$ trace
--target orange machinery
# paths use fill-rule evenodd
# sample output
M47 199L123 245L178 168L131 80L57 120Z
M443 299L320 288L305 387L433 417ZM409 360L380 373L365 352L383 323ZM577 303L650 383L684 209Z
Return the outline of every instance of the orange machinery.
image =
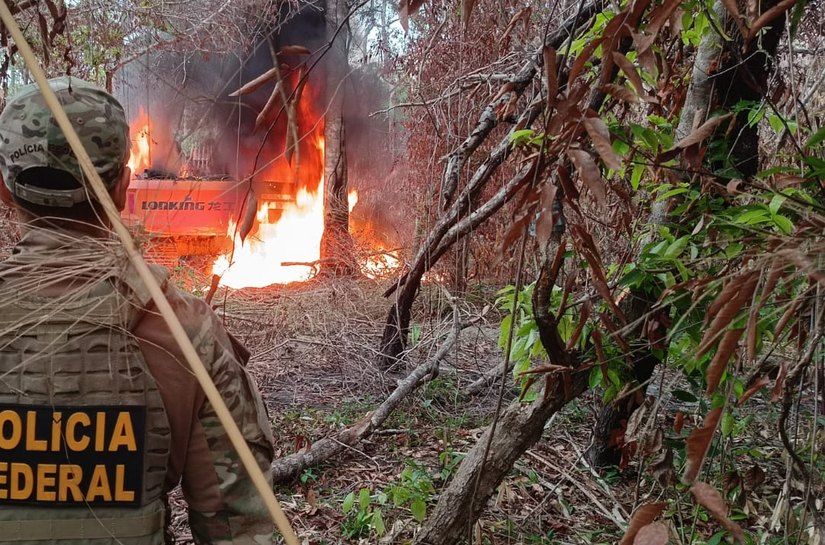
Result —
M249 183L225 179L221 180L136 178L131 181L127 194L126 206L122 213L123 221L139 236L150 241L153 246L172 246L171 251L179 257L189 255L219 255L231 249L230 225L235 226L250 187ZM270 207L269 221L274 222L286 204L294 200L293 184L270 181L256 182L251 183L258 203L275 202L278 206Z

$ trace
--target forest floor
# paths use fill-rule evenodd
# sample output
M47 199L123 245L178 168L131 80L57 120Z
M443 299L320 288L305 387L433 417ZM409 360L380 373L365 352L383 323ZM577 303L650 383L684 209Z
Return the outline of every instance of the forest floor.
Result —
M219 292L214 300L229 329L253 352L248 368L257 381L272 421L276 444L276 457L288 455L359 420L388 396L398 379L433 355L453 327L453 311L445 291L435 283L423 286L412 325L415 343L406 356L406 368L381 372L377 367L377 350L389 304L381 295L387 282L362 279ZM500 388L494 384L469 397L461 391L502 360L497 338L500 315L493 310L464 332L441 366L439 376L408 397L380 430L336 460L305 470L295 482L275 490L300 539L308 544L409 542L427 510L434 506L438 493L494 414ZM632 508L635 478L621 484L614 472L603 477L592 474L581 460L596 404L590 397L572 403L548 425L546 436L515 467L472 532L485 543L611 543L617 540ZM476 317L495 299L495 293L477 293L460 302L461 321ZM176 519L179 542L189 543L184 516ZM510 380L504 394L505 404L518 395ZM205 285L190 272L182 277L184 284Z
M377 368L377 349L390 303L380 295L388 282L365 279L319 282L221 292L215 301L229 329L249 347L253 355L248 367L257 380L271 417L276 441L276 457L291 454L356 422L383 401L407 372L430 359L453 328L456 312L462 321L478 320L463 332L441 365L439 376L409 396L379 431L335 460L305 470L292 484L276 487L277 495L304 544L366 543L408 543L461 460L493 417L500 392L505 405L519 395L511 376L504 391L492 384L475 395L463 395L467 386L503 359L498 343L500 315L494 308L495 291L475 288L453 308L448 292L437 283L424 284L413 313L412 344L402 368L383 372ZM623 470L593 471L583 458L601 399L590 393L572 402L547 424L544 438L524 455L502 484L477 525L469 530L477 544L605 544L618 542L635 508L641 503L685 494L655 482L655 456L633 455ZM737 503L735 514L757 543L785 543L791 534L784 533L805 488L798 482L783 496L786 458L774 430L779 411L760 393L751 402L755 409L739 412L720 450L712 452L713 477ZM684 451L678 446L707 410L686 399L691 388L678 374L666 371L655 376L649 393L666 392L660 399L668 410L649 410L639 427L664 430L665 448L675 444L677 469ZM684 543L719 543L724 534L713 520L686 503L681 514L671 514L671 530L680 534ZM684 430L674 431L674 413L685 413ZM181 543L186 542L185 520L179 519Z
M294 482L276 487L277 495L303 544L409 543L456 468L493 417L500 393L505 405L519 395L510 376L504 391L494 384L471 396L462 391L503 358L498 343L500 315L494 307L495 289L475 287L464 297L455 301L439 283L424 284L414 310L411 346L401 368L382 371L377 366L379 341L390 302L381 295L388 281L363 280L315 281L259 289L219 290L213 302L229 329L253 352L248 366L265 400L276 439L276 457L286 456L357 421L383 401L407 372L431 358L454 327L455 317L472 322L441 364L439 376L406 398L382 428L338 458L304 470ZM684 498L687 492L671 485L663 488L652 475L653 459L634 456L623 470L592 471L582 458L601 399L590 393L574 401L547 423L544 437L519 460L486 508L478 524L468 530L475 544L615 544L621 537L634 509L642 502L674 498L678 509L665 512L671 532L682 543L713 545L724 540L718 524ZM809 543L797 519L806 484L787 476L786 458L775 429L779 410L768 392L755 395L746 409L735 409L720 447L712 455L710 480L734 500L732 515L745 529L750 543ZM674 392L692 389L668 370L655 379L649 393L662 391L661 404L668 410L650 410L643 427L664 430L665 447L674 447L677 470L683 462L683 440L704 412ZM172 274L181 287L203 297L208 281L201 266L180 266ZM805 427L819 418L819 431L813 448L825 446L824 419L811 402L795 415L796 436L805 438ZM180 491L170 497L174 508L173 527L178 544L192 543ZM0 253L7 253L15 238L10 229L0 229ZM684 429L674 430L673 416L679 409L686 415ZM825 466L819 456L819 473L825 478Z

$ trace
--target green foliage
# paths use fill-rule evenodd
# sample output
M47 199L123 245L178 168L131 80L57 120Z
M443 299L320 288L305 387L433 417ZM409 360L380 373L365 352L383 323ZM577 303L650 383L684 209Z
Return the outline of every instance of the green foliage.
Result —
M386 531L383 516L382 506L386 501L386 497L380 495L372 497L368 488L361 488L356 498L355 492L351 492L343 499L342 510L346 517L341 524L341 535L348 539L353 539L367 537L372 533L378 536L383 535Z
M408 507L417 522L422 522L426 519L427 504L435 495L435 490L432 479L426 470L414 463L409 463L402 472L398 481L391 484L385 489L385 493L395 507Z

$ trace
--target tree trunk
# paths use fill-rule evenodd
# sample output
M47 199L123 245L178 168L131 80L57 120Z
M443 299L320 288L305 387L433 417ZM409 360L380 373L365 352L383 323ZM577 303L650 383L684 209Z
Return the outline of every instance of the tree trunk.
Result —
M320 258L320 270L322 275L337 276L352 274L355 269L353 245L349 232L348 186L347 174L346 137L343 117L345 84L348 72L348 65L344 31L338 32L338 28L348 15L346 0L327 0L326 10L327 34L333 42L325 65L326 89L324 192L324 232L321 239Z
M520 456L541 438L546 420L587 389L587 373L573 371L567 395L562 379L554 379L548 390L533 403L525 404L518 400L511 403L504 411L495 428L489 450L485 457L486 446L491 434L491 427L484 433L462 462L449 487L442 492L436 507L415 539L412 545L455 545L469 534L471 524L475 522L498 486Z
M764 34L758 44L754 39L743 51L741 38L733 21L727 20L726 33L739 39L723 42L717 32L708 33L701 43L695 59L691 81L676 131L676 140L681 140L691 133L697 112L702 115L702 122L716 106L729 110L742 100L759 101L766 93L774 55L784 27L784 13ZM598 416L589 448L586 453L587 459L593 466L603 468L620 464L624 430L628 420L644 399L643 395L636 395L605 405ZM759 145L758 126L748 126L749 110L743 110L736 117L736 131L730 145L730 158L733 165L745 176L754 176L759 170ZM642 356L634 360L631 375L643 394L658 361L648 347L642 350ZM628 315L631 321L641 319L657 298L647 294L635 293L630 299L636 301L634 308ZM672 200L656 202L651 212L650 224L664 225ZM717 2L713 10L721 19L726 14L721 2ZM773 1L768 5L762 4L763 12L777 3Z

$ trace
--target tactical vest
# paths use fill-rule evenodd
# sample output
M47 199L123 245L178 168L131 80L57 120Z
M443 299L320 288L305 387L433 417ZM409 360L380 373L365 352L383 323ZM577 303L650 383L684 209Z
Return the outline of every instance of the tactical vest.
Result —
M170 429L162 400L132 332L150 298L134 274L113 275L78 293L56 298L15 297L0 300L0 544L163 545L165 508L162 489L167 470L170 445Z

